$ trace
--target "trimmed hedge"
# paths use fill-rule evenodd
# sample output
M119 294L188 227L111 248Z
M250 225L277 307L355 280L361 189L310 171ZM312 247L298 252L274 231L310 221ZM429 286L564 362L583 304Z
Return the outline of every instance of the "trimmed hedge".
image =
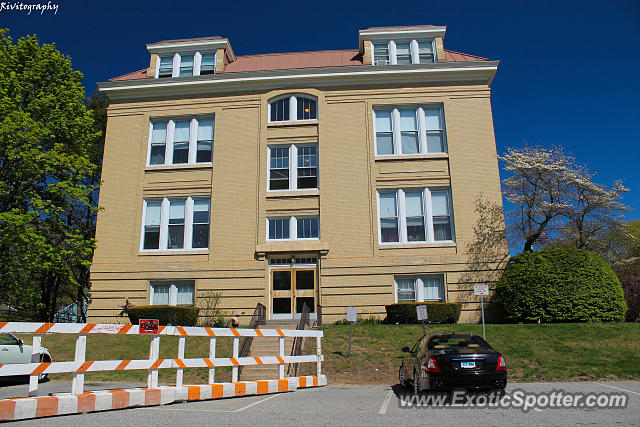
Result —
M424 323L457 323L460 316L462 305L459 303L420 302L404 302L402 303L397 303L386 306L387 316L384 323L394 324L399 323L403 324L420 323L417 319L416 306L421 305L427 305L427 310L428 318Z
M621 284L611 267L600 257L590 251L571 248L546 248L540 251L522 253L512 258L496 287L492 301L498 310L502 312L506 320L517 322L574 322L597 321L622 321L627 309Z
M150 305L134 306L128 309L128 315L130 320L133 325L138 325L140 319L158 319L161 326L162 325L185 326L196 326L199 314L199 310L197 307L189 306Z

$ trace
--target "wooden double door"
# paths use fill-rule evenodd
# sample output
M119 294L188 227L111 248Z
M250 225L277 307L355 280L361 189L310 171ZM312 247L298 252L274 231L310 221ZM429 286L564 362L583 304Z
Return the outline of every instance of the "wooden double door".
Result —
M317 278L316 268L312 267L301 267L297 268L277 268L271 269L270 275L271 285L271 319L289 319L300 318L305 303L308 307L312 318L315 318Z

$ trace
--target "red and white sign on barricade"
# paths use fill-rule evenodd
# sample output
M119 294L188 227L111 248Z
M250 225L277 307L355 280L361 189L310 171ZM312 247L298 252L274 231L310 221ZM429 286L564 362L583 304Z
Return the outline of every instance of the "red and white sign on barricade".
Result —
M175 390L183 390L183 370L187 368L209 368L209 380L208 385L185 387L215 387L215 367L232 367L232 385L238 383L238 366L279 364L279 380L284 380L284 365L288 363L316 363L316 375L312 377L296 377L294 386L283 388L281 384L276 390L287 391L300 387L326 385L326 379L321 373L321 363L324 359L321 350L322 331L307 330L255 329L163 326L146 323L143 327L131 325L7 322L0 322L0 333L33 334L33 360L39 360L42 335L46 333L77 334L75 356L73 361L0 365L0 378L5 376L30 375L29 396L36 396L39 374L67 373L74 373L70 396L76 397L75 401L80 408L80 398L84 391L84 372L130 370L141 369L148 370L148 379L147 390L158 390L158 369L177 369ZM85 359L87 335L96 334L137 335L137 334L152 333L149 359L88 361ZM239 357L239 337L278 337L279 355ZM284 353L284 337L304 337L316 339L316 354L289 356ZM186 337L210 337L210 354L208 358L185 358ZM179 336L177 359L159 359L160 336L164 336ZM233 337L233 350L232 357L215 357L216 337ZM0 400L0 420L29 418L37 415L15 417L15 412L11 417L5 414L7 408L15 408L17 404ZM271 389L262 387L251 394L265 394ZM259 387L258 382L251 382L250 388ZM32 405L22 401L20 405ZM248 386L239 386L243 391ZM234 391L233 396L240 395ZM124 405L128 407L136 405Z

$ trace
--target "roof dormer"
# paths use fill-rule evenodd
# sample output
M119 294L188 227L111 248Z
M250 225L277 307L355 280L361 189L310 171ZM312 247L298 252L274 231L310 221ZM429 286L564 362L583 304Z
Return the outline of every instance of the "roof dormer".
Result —
M184 77L205 75L223 71L226 64L235 61L235 55L228 39L216 36L212 37L172 40L163 41L146 45L151 56L150 65L147 71L147 76L153 78Z
M371 65L397 65L434 63L446 61L443 45L443 40L446 30L446 26L436 26L426 25L424 26L392 27L374 27L359 31L359 48L362 55L364 64Z

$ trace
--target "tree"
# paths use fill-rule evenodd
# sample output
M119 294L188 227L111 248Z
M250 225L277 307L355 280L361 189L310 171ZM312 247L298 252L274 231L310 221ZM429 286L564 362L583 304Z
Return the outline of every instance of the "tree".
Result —
M78 215L96 211L94 196L97 184L90 179L97 172L89 153L100 135L94 129L94 116L84 105L84 90L81 84L82 74L72 68L70 59L62 54L51 44L40 45L36 36L22 37L14 44L7 30L0 30L0 276L2 283L0 290L0 301L6 308L5 313L14 313L22 320L52 320L54 314L61 304L63 290L76 289L80 285L73 269L88 267L95 244L94 239L78 227Z
M621 218L627 207L618 201L627 190L619 180L611 188L592 182L593 176L586 167L577 163L573 157L560 148L525 147L518 149L509 148L506 154L500 158L505 164L504 169L512 174L503 181L505 197L516 207L508 213L510 225L509 232L514 239L524 241L523 251L531 251L534 244L543 234L561 233L574 240L577 248L587 248L589 240L601 230L616 224Z

